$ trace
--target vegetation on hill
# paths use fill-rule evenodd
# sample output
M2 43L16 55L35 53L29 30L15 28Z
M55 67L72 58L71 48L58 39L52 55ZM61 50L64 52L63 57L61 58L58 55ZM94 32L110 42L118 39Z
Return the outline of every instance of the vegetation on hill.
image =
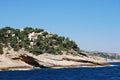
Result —
M56 34L52 34L48 32L47 32L42 29L27 27L23 29L16 29L9 27L5 27L0 29L0 51L1 55L3 53L2 48L5 47L10 47L14 49L16 51L17 51L22 48L23 48L28 51L34 54L38 55L43 53L58 54L62 54L62 51L75 50L73 51L80 52L80 50L76 43L68 38L62 37L64 36L59 36Z

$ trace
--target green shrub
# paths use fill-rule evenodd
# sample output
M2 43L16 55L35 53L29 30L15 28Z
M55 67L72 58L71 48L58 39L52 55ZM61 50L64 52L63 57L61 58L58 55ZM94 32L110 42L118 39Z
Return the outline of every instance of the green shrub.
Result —
M61 37L63 36L59 36L56 34L52 34L52 36L48 37L47 36L49 33L45 31L42 29L34 28L36 29L29 27L23 28L25 29L23 31L18 30L20 29L9 28L11 27L6 27L1 29L0 30L0 43L6 44L5 45L6 47L10 47L9 46L13 48L15 52L16 51L17 51L22 48L23 48L28 51L34 54L38 55L43 53L58 54L62 54L62 51L66 51L72 49L78 52L79 51L80 51L79 47L77 45L73 40L72 42L69 38ZM38 33L42 32L42 35L38 35L37 37L38 38L33 41L33 42L37 44L31 45L30 46L30 42L31 42L28 37L28 34L32 32ZM0 54L3 54L2 46L0 46ZM15 36L12 36L12 34L15 34ZM7 34L7 38L6 36Z
M18 48L14 48L14 51L18 51L20 49Z
M3 47L4 46L0 45L0 54L3 54Z

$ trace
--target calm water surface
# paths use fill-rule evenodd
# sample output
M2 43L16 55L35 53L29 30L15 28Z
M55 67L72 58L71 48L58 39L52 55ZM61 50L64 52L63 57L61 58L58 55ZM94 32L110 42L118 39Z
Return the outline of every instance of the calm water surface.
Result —
M103 67L89 68L77 68L61 69L39 69L35 70L23 71L1 71L0 74L0 80L120 80L120 63L111 63L118 66Z

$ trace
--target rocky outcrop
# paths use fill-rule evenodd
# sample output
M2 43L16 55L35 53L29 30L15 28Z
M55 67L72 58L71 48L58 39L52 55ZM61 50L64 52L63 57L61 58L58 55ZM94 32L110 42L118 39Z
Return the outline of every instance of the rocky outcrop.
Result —
M48 67L40 64L39 65L39 60L31 56L25 55L20 55L19 57L21 61L25 62L26 63L35 67L46 68Z
M65 68L76 67L91 66L108 66L110 65L106 63L101 61L98 61L87 55L83 53L82 54L78 56L77 54L77 56L70 54L57 55L53 55L46 53L42 54L37 56L32 54L28 52L23 49L22 49L17 52L16 52L12 50L13 49L9 50L9 54L5 54L7 53L7 48L4 48L4 55L1 55L0 60L0 70L9 70L14 69L12 70L17 69L31 69L36 67L39 68Z
M22 61L17 58L16 60L10 58L4 55L0 55L0 70L20 70L18 69L23 70L24 70L28 69L26 70L31 69L34 67L30 65L25 63L25 62Z

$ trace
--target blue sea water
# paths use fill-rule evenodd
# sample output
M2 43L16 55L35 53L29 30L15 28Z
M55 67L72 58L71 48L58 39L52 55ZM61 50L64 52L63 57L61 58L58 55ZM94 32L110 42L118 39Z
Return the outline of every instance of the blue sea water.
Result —
M88 68L76 68L60 69L38 69L34 70L22 71L0 71L0 80L120 80L120 63L111 63L117 66L104 67L100 67Z

